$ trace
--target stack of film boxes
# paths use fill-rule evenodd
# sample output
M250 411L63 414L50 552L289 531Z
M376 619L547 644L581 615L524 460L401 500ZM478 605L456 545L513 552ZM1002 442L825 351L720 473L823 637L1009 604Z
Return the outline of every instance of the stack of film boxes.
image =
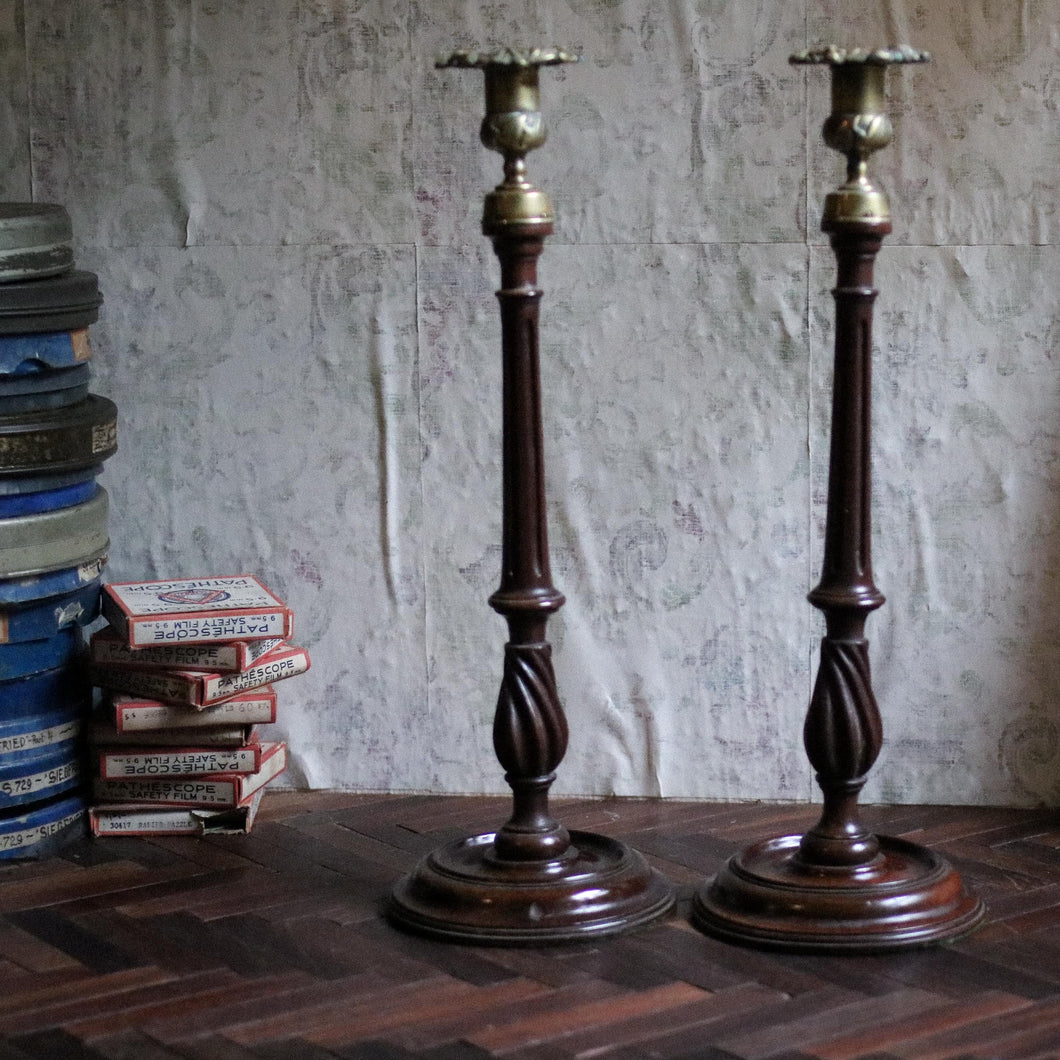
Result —
M42 857L85 831L86 805L83 790L84 727L91 705L91 689L83 663L83 628L99 615L101 573L108 549L108 497L96 480L103 462L117 450L116 410L112 401L90 394L88 326L96 321L101 300L96 274L73 268L71 221L65 208L52 204L0 203L0 859Z
M102 611L109 625L93 634L90 643L91 676L104 695L89 738L98 765L89 820L94 835L200 835L215 832L249 833L265 786L285 769L287 748L282 740L262 740L255 726L276 721L276 693L271 685L309 670L308 652L289 643L293 621L291 610L252 575L110 584L103 586Z

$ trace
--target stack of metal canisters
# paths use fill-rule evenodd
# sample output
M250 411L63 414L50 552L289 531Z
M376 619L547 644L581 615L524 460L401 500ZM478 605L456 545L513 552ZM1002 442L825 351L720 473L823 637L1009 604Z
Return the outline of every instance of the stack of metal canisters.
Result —
M116 451L116 408L110 400L89 393L90 350L87 329L97 319L101 298L95 273L74 269L70 218L61 205L0 202L0 859L41 856L84 830L86 818L82 784L83 730L91 704L91 689L84 666L83 627L98 617L102 571L108 550L107 493L96 481L102 463Z

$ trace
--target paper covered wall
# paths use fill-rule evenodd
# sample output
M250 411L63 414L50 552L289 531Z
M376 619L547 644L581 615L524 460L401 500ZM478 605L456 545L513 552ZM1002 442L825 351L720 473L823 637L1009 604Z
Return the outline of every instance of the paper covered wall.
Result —
M891 195L896 228L879 255L875 387L875 570L889 603L868 622L886 742L865 800L1060 803L1060 385L1057 20L1053 0L854 3L771 0L571 0L488 4L375 0L0 0L2 195L64 203L73 218L79 266L96 270L107 302L93 331L95 388L119 404L121 453L108 463L114 579L256 571L291 603L314 668L279 691L293 786L462 792L504 790L489 740L505 627L485 603L499 576L500 413L496 262L478 227L483 193L500 179L499 159L478 144L482 75L433 69L433 56L453 46L552 42L584 51L584 63L542 76L550 141L530 158L530 174L555 200L560 224L541 261L543 379L553 573L569 602L549 626L572 739L556 792L799 800L815 791L800 739L823 623L803 597L818 577L827 469L833 258L817 227L824 194L840 180L842 163L817 134L828 109L827 74L788 67L787 55L810 44L913 44L933 52L932 65L888 75L896 140L872 165Z

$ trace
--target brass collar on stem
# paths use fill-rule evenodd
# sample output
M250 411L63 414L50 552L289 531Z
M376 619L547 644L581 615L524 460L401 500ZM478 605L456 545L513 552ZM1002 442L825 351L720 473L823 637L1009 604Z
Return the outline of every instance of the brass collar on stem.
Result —
M861 222L880 223L890 221L890 209L886 194L872 183L867 172L867 160L870 155L890 143L894 131L885 112L885 70L888 65L927 62L930 54L904 45L887 49L842 49L828 45L790 56L791 64L829 65L832 73L832 111L821 129L825 143L847 157L847 181L826 197L822 227L829 227L837 223Z
M580 56L559 48L525 49L500 48L493 51L460 50L438 60L435 67L481 69L485 72L486 112L479 132L485 146L502 154L504 159L504 181L485 197L483 229L489 235L510 226L549 225L555 219L548 196L527 180L525 155L545 142L547 134L541 112L538 71L540 67L580 61Z

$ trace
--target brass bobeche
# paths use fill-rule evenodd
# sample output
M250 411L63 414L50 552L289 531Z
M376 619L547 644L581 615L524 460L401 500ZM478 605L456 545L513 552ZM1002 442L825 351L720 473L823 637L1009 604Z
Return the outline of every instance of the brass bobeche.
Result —
M484 145L504 156L504 181L485 197L483 229L489 235L511 225L549 225L555 219L547 194L533 186L526 178L525 155L545 142L547 134L541 111L538 71L540 67L580 61L580 55L560 48L515 49L504 47L489 51L459 50L437 60L436 68L468 68L484 70L486 89L486 112L479 133Z
M439 58L436 62L436 68L470 68L483 69L493 66L542 66L576 62L580 61L580 54L557 47L523 49L500 47L492 50L459 49Z
M857 221L886 222L891 216L886 194L872 183L867 174L867 157L891 142L893 130L885 111L885 70L888 65L929 62L930 55L926 52L903 45L884 49L844 49L833 46L824 46L791 55L791 64L829 65L832 72L832 112L823 124L822 132L825 143L847 157L847 180L841 187L826 197L822 224Z

